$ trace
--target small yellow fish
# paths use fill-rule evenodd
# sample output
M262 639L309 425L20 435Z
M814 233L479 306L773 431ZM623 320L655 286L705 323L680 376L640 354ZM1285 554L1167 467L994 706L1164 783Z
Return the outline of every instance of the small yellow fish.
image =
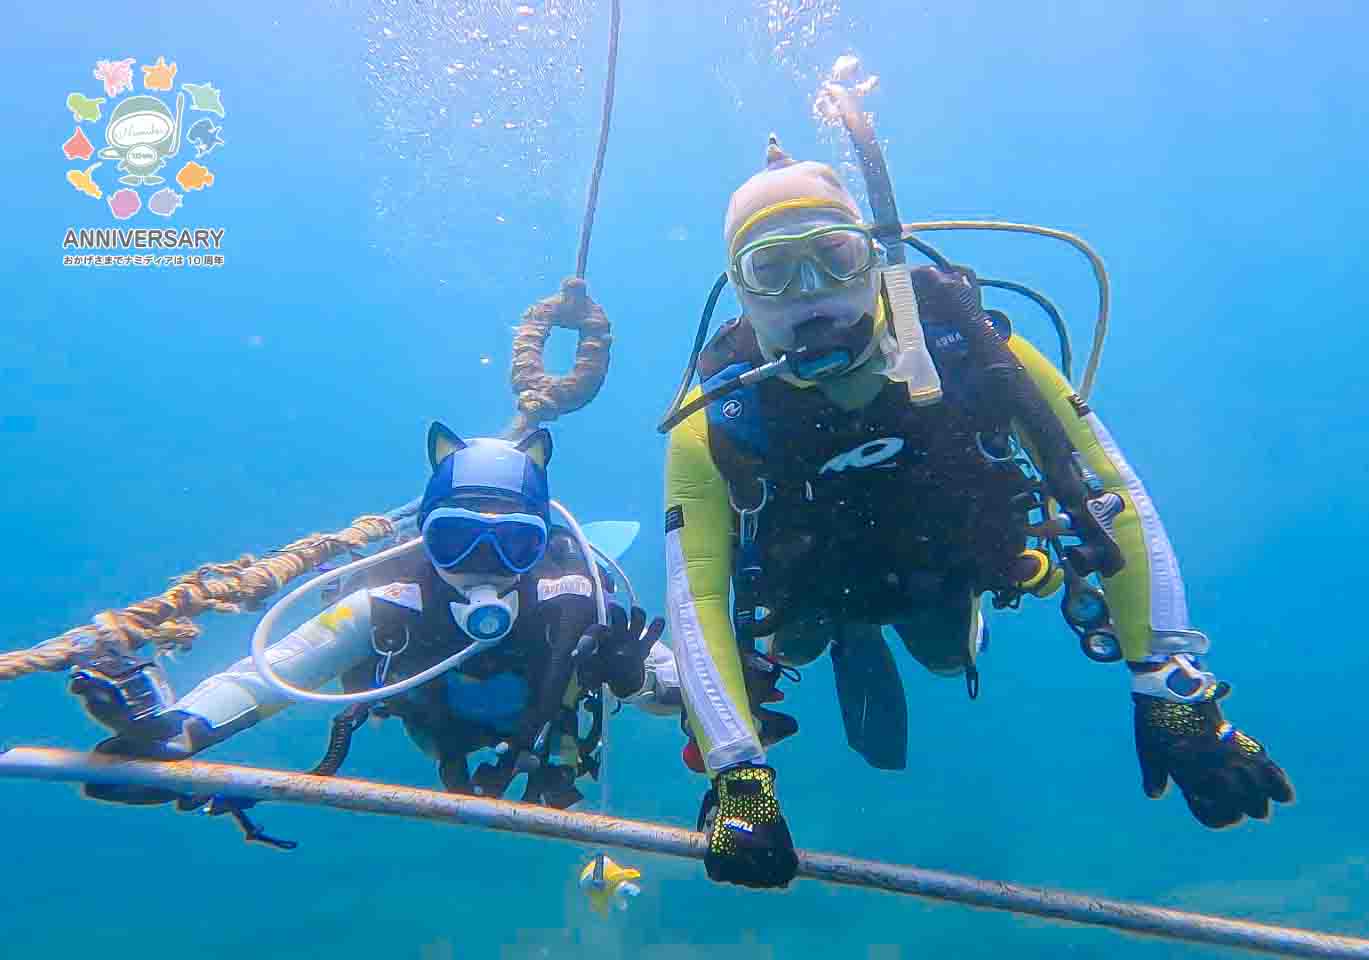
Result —
M175 177L178 184L186 191L197 190L213 185L215 177L204 165L191 161L184 165Z
M592 908L602 915L608 915L611 904L621 911L628 908L628 899L640 895L640 887L631 881L641 878L641 872L634 868L620 866L606 855L601 854L589 862L582 871L579 880L579 886L588 895Z
M75 189L97 199L102 198L102 192L99 186L92 180L91 173L102 164L97 162L83 171L77 170L70 170L66 172L66 179Z

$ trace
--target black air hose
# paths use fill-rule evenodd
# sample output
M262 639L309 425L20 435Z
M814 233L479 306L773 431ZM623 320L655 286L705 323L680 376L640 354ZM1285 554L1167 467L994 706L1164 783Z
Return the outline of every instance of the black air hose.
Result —
M574 655L582 635L580 631L566 628L567 623L578 618L569 616L571 611L562 608L551 652L542 673L541 682L537 697L530 706L522 722L522 728L529 746L544 726L558 717L562 708L562 702L576 665Z
M314 776L334 776L348 756L354 732L366 719L371 708L368 704L360 703L349 706L333 719L327 748L324 756L311 772Z
M961 266L949 275L926 266L912 271L918 299L931 316L950 318L965 339L992 412L1004 422L1015 419L1029 437L1041 462L1037 464L1048 481L1049 491L1072 515L1085 546L1074 551L1074 564L1081 575L1095 570L1107 577L1120 571L1125 563L1119 548L1088 510L1089 492L1075 457L1077 451L1047 401L993 325L982 304L973 272Z

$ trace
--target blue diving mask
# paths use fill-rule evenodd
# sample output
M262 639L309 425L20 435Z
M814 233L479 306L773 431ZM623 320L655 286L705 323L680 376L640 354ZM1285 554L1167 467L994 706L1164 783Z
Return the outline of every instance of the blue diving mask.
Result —
M506 569L513 574L522 574L532 569L542 558L548 545L548 530L546 522L540 517L525 513L484 513L460 507L437 507L426 517L422 529L422 539L428 558L437 569L450 572L472 556L482 544L488 544Z

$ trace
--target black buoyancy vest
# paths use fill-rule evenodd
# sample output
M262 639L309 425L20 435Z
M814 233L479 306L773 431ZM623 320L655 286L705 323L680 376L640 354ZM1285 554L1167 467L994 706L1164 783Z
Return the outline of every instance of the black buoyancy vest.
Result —
M756 599L784 619L801 612L818 612L886 624L940 590L999 589L1008 586L1008 568L1025 546L1029 479L1013 462L991 460L981 449L985 441L1003 443L1012 425L977 401L978 384L959 333L929 326L926 337L943 382L944 400L927 408L910 404L904 385L890 382L866 407L850 412L833 405L818 388L802 389L771 379L716 400L708 409L710 452L738 507L756 506L763 478L769 489L757 536L762 560ZM763 360L749 324L743 318L723 325L700 357L701 380L722 382Z
M540 691L559 642L568 635L578 638L595 619L594 598L561 595L542 603L538 586L589 571L574 538L561 528L555 528L543 560L519 580L519 616L510 634L497 646L466 661L460 668L463 675L483 680L504 672L516 673L526 680L530 689L529 711L539 708ZM383 567L372 579L372 584L418 584L423 598L419 612L374 596L370 600L374 656L343 675L343 689L356 690L374 687L377 670L384 660L381 651L396 651L387 666L386 683L412 676L458 652L472 642L455 623L449 605L457 596L420 553L401 568ZM449 720L445 676L439 676L400 697L385 702L385 712L428 728L445 726ZM564 695L564 687L554 693L557 701Z

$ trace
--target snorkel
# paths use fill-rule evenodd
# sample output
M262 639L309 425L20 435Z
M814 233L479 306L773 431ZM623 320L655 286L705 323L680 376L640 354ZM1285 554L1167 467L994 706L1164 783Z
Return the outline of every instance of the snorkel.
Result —
M874 220L873 235L884 247L885 265L879 272L893 330L880 343L888 364L882 374L891 380L906 383L910 401L917 405L934 404L942 398L940 378L926 345L916 299L907 268L903 242L903 229L887 167L873 128L852 94L833 80L823 89L838 113L860 162Z

